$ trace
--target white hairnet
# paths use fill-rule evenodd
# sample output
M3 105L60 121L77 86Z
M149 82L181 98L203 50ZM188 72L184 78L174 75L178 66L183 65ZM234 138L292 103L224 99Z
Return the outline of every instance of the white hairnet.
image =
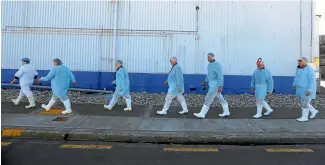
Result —
M24 58L22 58L21 61L26 63L29 64L30 63L30 59L26 57Z
M207 56L209 56L213 59L215 59L215 54L211 52L207 54L209 55Z
M301 60L305 62L306 63L308 63L308 58L306 57L300 57L299 60Z
M173 56L169 59L174 61L177 62L178 61L177 57Z
M123 65L123 61L119 60L117 60L116 63L122 65Z
M58 58L54 58L56 59L53 59L53 63L54 62L58 65L62 65L62 61Z

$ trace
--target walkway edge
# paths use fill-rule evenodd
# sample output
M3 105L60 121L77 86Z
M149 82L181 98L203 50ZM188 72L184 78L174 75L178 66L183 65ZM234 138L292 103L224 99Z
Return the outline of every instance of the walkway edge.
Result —
M12 127L4 126L2 129L2 138L33 138L47 140L65 140L100 141L125 142L131 142L136 143L140 142L157 143L162 143L197 144L204 144L208 143L213 144L226 144L237 145L255 144L257 145L262 144L266 145L267 144L325 144L325 132L321 133L283 133L279 132L275 133L222 133L216 134L216 132L167 132L145 131L132 131L110 130L102 130L68 129L43 128L39 127ZM22 130L21 134L17 136L4 135L4 130Z

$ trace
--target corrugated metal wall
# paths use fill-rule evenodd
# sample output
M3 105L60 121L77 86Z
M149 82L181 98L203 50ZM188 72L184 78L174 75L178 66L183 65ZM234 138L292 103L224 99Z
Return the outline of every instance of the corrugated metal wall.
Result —
M255 60L261 56L265 59L267 65L272 71L273 75L282 76L293 76L296 60L300 55L300 49L304 56L310 56L311 22L310 1L302 1L302 22L300 22L300 1L264 1L193 1L189 2L179 1L118 1L116 51L116 59L122 59L130 72L143 73L166 73L170 70L169 57L174 55L178 57L185 73L190 74L202 74L206 72L206 53L211 52L217 53L218 61L222 62L225 75L250 75L255 68ZM114 71L113 54L114 39L113 35L114 21L114 1L2 1L2 69L11 69L19 67L19 59L24 56L31 57L37 69L51 69L51 58L59 57L74 71ZM302 24L302 34L300 37L300 24ZM300 48L300 41L302 42L302 48Z

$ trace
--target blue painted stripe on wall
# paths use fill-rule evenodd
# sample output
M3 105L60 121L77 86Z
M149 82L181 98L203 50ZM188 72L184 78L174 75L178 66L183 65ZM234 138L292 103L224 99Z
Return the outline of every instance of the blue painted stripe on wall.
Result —
M163 84L167 78L167 74L157 74L135 73L129 73L131 84L131 92L141 92L158 93L167 92L167 88ZM114 73L104 72L81 72L77 71L73 72L77 80L77 84L74 88L97 89L102 89L107 88L107 90L113 90L111 83L113 80ZM250 84L251 76L225 75L224 79L225 83L223 93L226 94L240 94L249 93ZM200 83L205 79L205 75L184 74L185 84L185 93L206 93L206 90L201 90ZM289 76L274 76L275 93L289 94L293 94L294 92L291 87L292 87L293 77ZM17 70L15 69L2 69L1 82L4 83L8 83L12 80L13 76ZM39 76L45 76L49 71L42 70L37 72L39 72ZM40 85L49 86L50 82L43 83Z

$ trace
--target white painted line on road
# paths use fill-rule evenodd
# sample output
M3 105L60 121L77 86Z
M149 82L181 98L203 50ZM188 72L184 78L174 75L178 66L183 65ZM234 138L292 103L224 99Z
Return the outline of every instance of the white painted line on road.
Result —
M288 152L292 153L303 152L314 152L313 150L306 148L299 148L301 149L297 148L296 149L290 148L273 148L271 149L266 149L267 152L274 152L272 153L279 152L277 153L282 152L282 153L285 152L289 153Z
M11 144L11 142L1 142L1 146L7 146Z
M218 152L218 149L214 148L164 148L164 151L169 152Z
M61 144L59 148L63 148L78 149L110 149L113 147L109 145L81 145L67 144L63 144L62 146Z

